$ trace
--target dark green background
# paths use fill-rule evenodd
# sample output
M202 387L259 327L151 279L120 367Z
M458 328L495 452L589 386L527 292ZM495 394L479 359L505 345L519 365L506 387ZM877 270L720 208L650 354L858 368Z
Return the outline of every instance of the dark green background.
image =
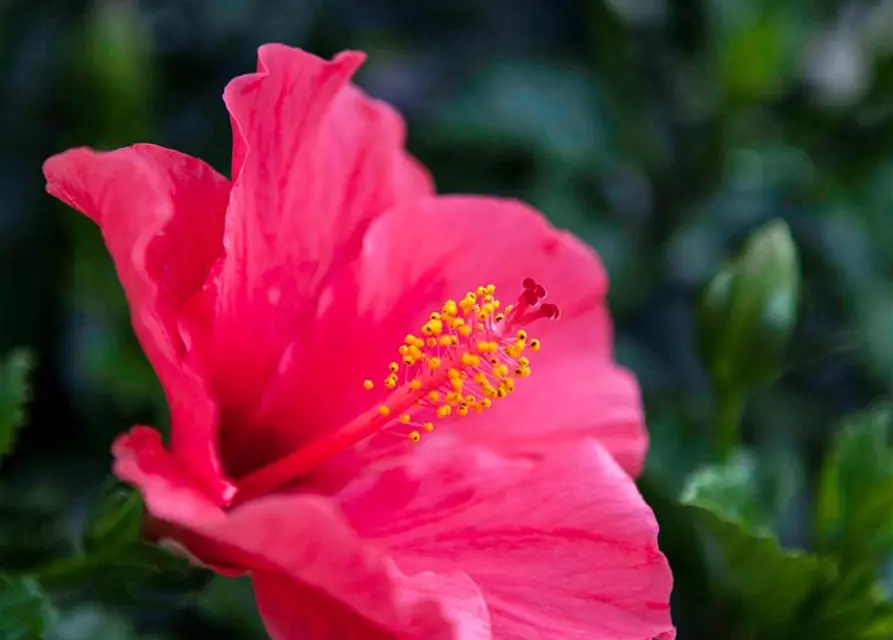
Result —
M779 381L755 394L747 408L744 436L762 462L782 470L792 498L777 523L784 544L811 547L817 471L841 417L884 395L893 378L893 2L778 0L453 0L155 1L4 0L0 5L0 348L31 347L38 361L29 420L15 456L4 462L0 484L0 569L26 567L78 548L73 536L107 473L111 437L134 423L165 424L158 386L130 331L123 297L95 226L45 195L39 166L48 155L80 143L105 148L150 140L203 158L226 173L231 135L220 92L231 77L254 69L257 45L277 40L327 56L349 47L370 53L356 81L370 93L396 105L409 121L409 148L431 169L441 191L520 195L598 248L611 276L618 358L641 379L653 442L645 488L659 510L679 582L675 612L682 638L728 638L728 610L708 600L700 566L685 554L692 535L659 501L679 494L685 475L708 457L714 402L710 381L696 354L693 321L695 293L750 232L773 217L787 220L800 253L803 277L799 322ZM202 583L191 578L186 586L160 588L166 598L135 596L136 605L101 609L86 596L64 599L58 638L185 638L211 627L220 637L257 638L249 601L239 585L216 583L194 603ZM811 618L828 605L816 600Z

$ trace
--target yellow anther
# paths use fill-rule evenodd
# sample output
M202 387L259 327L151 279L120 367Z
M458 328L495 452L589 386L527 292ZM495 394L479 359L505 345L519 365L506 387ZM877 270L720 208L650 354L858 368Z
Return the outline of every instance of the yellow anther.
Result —
M395 374L399 371L399 367L398 363L394 362L390 362L388 366L389 371L391 374Z
M488 381L487 375L483 372L478 372L473 375L473 380L479 384L483 384Z
M426 422L422 424L424 431L430 432L434 430L434 424L431 422Z
M443 328L443 322L438 319L436 320L430 320L424 325L422 329L423 333L427 336L432 336L441 335Z
M499 364L493 367L493 374L498 378L503 378L507 376L509 372L508 367L504 364Z
M417 379L414 379L410 381L409 385L410 389L414 390L418 390L422 388L422 384L421 380Z
M409 433L409 437L410 441L414 443L418 443L421 439L421 435L418 431L414 430Z
M473 367L477 367L480 365L481 359L479 355L467 353L463 353L462 358L462 364L466 366Z
M476 290L476 294L478 297L482 297L487 294L487 289L483 286L479 286Z
M473 292L468 292L465 297L465 299L471 301L471 302L475 302L477 297L475 293Z
M464 399L467 404L472 405L476 402L476 397L472 394L467 394Z
M496 288L494 284L487 284L485 288L485 292L490 295L494 294Z
M364 380L363 385L364 389L369 390L373 389L374 388L374 384L371 380L368 379Z
M430 313L429 320L433 321L440 320L441 318L441 314L437 312Z
M436 414L439 418L443 418L448 417L451 413L452 409L450 405L442 405L436 410Z
M498 398L505 398L508 394L508 390L501 386L496 390L496 394Z
M481 400L481 405L484 409L489 408L492 406L492 402L490 398L486 397Z
M494 316L494 321L498 323L503 321L505 319L505 315L503 313L499 313Z
M529 344L529 348L534 352L538 351L541 347L541 342L537 339L532 339Z
M512 358L516 358L520 356L523 352L524 348L523 343L517 342L516 343L509 345L505 348L505 353Z
M449 298L443 306L442 313L447 315L454 316L458 313L458 309L457 305L455 301Z
M397 384L397 376L392 374L385 379L384 384L386 388L391 389L396 388Z
M450 368L448 371L448 377L451 379L455 378L459 378L461 377L461 373L458 369L454 368Z
M411 345L415 344L416 338L413 334L407 334L404 341L406 345Z
M428 359L428 368L434 370L440 367L441 363L441 359L436 357L432 357Z
M387 405L384 405L380 406L379 411L380 415L384 416L388 416L390 413L390 409Z
M410 348L408 345L402 345L398 348L398 352L399 352L401 356L405 356L409 354Z
M516 333L516 337L520 340L525 341L527 338L527 333L525 330L521 329Z
M441 398L441 394L437 391L430 391L427 396L430 401L434 402L438 402Z
M399 422L402 424L408 424L411 420L411 416L408 414L403 413L399 417Z
M464 403L459 405L456 409L456 411L457 415L462 416L466 416L468 413L468 406Z
M441 346L447 347L452 346L454 336L448 335L442 335L437 343Z
M450 404L457 404L463 400L461 393L453 392L449 392L445 394L445 401Z
M512 377L508 377L502 380L500 384L510 391L514 390L515 385L515 381Z
M450 378L450 385L454 392L460 392L463 387L463 380L460 378Z
M426 341L426 345L430 348L436 347L438 343L437 339L433 337L429 337Z
M402 361L408 366L410 366L414 364L416 360L413 356L407 355L402 358Z
M530 367L522 367L520 377L528 377L530 376L532 372Z
M514 309L514 305L509 305L504 309L505 314L509 314Z
M459 334L464 337L468 337L472 332L472 328L466 325L464 325L458 328L458 330Z
M518 359L518 364L523 367L529 366L530 362L528 358L523 356L519 358Z

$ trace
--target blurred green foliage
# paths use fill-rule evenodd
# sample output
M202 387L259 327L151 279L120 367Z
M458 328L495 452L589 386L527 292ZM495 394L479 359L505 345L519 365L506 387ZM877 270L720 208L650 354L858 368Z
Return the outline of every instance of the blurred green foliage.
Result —
M8 0L0 6L0 65L4 99L0 114L0 354L24 346L39 364L27 386L25 359L12 354L0 371L0 454L16 442L16 454L3 458L0 497L0 638L38 637L45 625L53 638L172 640L206 634L227 638L263 638L246 585L213 578L139 541L140 502L118 486L105 485L112 437L133 423L165 424L161 390L133 337L115 273L93 225L45 196L39 166L48 154L82 143L105 148L145 140L193 153L225 171L229 164L230 126L219 95L228 79L253 68L256 45L278 40L326 55L351 47L371 54L357 81L372 94L392 102L408 117L410 149L431 169L442 191L503 194L524 197L598 249L611 275L618 359L640 376L653 446L641 487L661 522L661 540L675 571L674 614L681 638L893 638L893 612L887 599L893 519L889 396L893 373L893 8L892 0L553 0L458 0L429 4L400 0L264 1ZM784 326L764 354L765 314L728 306L713 315L709 332L695 319L702 290L727 265L740 265L753 232L769 222L789 235L798 259L743 289L745 297L778 287L787 292ZM6 630L9 606L25 617L24 636ZM26 428L14 437L28 386L32 389ZM772 371L728 377L718 371L753 371L754 355Z
M26 418L25 411L26 405L29 399L29 382L28 377L33 366L32 358L26 350L16 350L7 355L5 359L0 363L0 456L11 453L14 447L16 434L23 425Z

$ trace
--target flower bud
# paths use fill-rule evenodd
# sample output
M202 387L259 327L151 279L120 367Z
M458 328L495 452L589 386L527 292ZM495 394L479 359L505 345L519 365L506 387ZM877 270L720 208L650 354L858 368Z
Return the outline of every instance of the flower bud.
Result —
M787 226L782 220L775 220L763 226L749 238L740 254L721 268L703 290L698 309L698 339L702 358L718 388L743 392L771 381L779 372L781 359L796 322L799 282L797 251Z

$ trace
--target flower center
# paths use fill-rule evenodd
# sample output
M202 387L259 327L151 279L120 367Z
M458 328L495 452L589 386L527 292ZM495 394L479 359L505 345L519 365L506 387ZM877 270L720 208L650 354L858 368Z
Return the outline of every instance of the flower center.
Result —
M526 353L540 350L540 341L528 335L526 326L539 319L558 319L560 312L556 304L542 302L546 295L545 289L531 278L525 278L516 304L504 307L496 297L494 285L481 286L458 301L448 299L439 311L431 313L418 336L410 333L398 350L399 361L390 362L388 374L382 382L389 394L383 403L366 411L347 424L287 456L241 479L236 500L262 495L287 485L331 457L384 430L398 434L416 443L440 421L482 412L515 392L516 381L531 376L531 363ZM377 385L371 380L365 380L364 388L371 391Z

